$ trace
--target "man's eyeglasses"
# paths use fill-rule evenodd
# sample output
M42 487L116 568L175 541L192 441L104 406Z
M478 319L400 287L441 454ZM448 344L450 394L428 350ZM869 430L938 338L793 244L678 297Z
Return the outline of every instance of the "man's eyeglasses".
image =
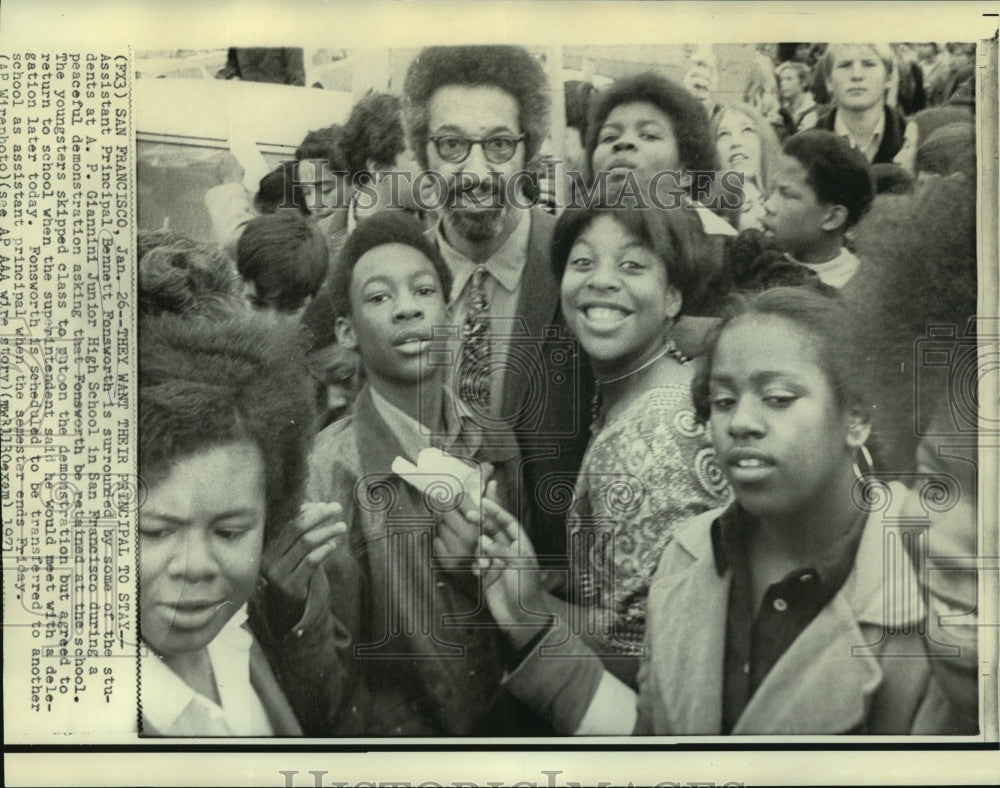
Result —
M438 155L445 161L452 164L462 164L469 156L473 145L479 144L482 148L484 156L489 163L496 164L506 163L513 158L519 143L525 139L526 135L498 135L485 138L471 138L461 135L433 135L428 138L435 144Z

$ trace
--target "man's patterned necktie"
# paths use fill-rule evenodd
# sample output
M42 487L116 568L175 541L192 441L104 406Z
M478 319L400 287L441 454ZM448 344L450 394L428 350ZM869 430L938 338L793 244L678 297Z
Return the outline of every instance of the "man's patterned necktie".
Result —
M490 360L490 337L488 331L489 302L486 295L485 286L488 273L484 266L478 265L472 275L467 309L463 327L459 390L461 401L483 412L489 408L491 391Z

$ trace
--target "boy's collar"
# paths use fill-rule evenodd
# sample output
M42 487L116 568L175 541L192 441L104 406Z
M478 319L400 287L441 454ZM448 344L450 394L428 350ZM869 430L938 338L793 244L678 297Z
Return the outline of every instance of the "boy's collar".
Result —
M867 140L860 140L856 138L845 122L843 111L834 112L834 120L833 129L835 133L847 139L850 145L861 153L871 162L877 153L885 133L886 121L884 108L880 108L875 125L872 130L871 134Z
M443 394L441 419L443 430L438 434L427 429L425 425L393 404L368 383L367 387L374 411L382 420L399 443L405 457L414 463L422 450L438 444L454 442L462 427L462 417L457 400L447 386L442 385Z

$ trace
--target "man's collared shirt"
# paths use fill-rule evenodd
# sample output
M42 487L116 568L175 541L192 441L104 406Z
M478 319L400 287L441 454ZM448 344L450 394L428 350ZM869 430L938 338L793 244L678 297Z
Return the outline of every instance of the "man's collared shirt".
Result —
M759 610L753 610L753 587L748 553L759 521L734 503L710 527L716 570L720 576L732 570L727 616L723 681L723 732L731 731L754 694L778 660L842 587L853 567L866 520L865 512L860 513L848 530L815 559L814 564L793 571L767 589Z
M247 608L245 604L227 623L207 647L210 661L221 705L195 691L157 656L151 653L141 664L141 688L142 714L159 735L170 736L270 736L274 732L263 705L250 680L250 651L254 637L244 626L247 620Z
M872 163L879 150L885 130L885 112L883 108L872 134L868 140L856 140L842 119L842 113L838 111L834 113L834 125L833 129L835 133L847 139L851 146L863 154L869 163Z
M531 222L530 212L526 211L504 244L483 265L488 274L483 285L489 306L492 368L498 370L492 375L490 395L490 410L494 416L502 412L503 379L507 365L503 360L508 354L511 333L514 331L521 293L522 274L527 263ZM480 264L471 260L448 243L439 220L435 234L439 249L453 277L453 282L450 300L453 320L459 326L463 325L469 305L469 296L473 272Z

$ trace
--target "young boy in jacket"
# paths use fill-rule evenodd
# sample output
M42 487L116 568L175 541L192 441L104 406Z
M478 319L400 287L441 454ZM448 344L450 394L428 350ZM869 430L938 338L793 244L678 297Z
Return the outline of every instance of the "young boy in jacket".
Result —
M281 669L306 732L317 735L408 736L496 735L531 732L533 723L499 687L508 656L504 640L482 603L479 582L468 572L479 535L467 520L436 500L433 492L421 493L391 470L396 456L416 463L421 450L432 447L479 465L496 484L499 498L511 499L518 451L513 436L470 429L449 389L451 351L439 337L451 327L446 298L451 284L448 269L416 220L400 212L386 212L361 223L348 240L332 278L338 342L359 352L367 377L351 415L320 432L313 451L307 494L312 501L341 502L348 527L347 543L320 547L311 559L317 565L303 599L285 593L284 614L272 619ZM292 621L301 621L294 632L286 631Z
M844 244L845 233L860 220L869 209L874 198L874 186L870 167L861 154L851 148L846 140L830 131L810 130L791 136L784 145L781 164L770 195L765 203L764 231L791 260L812 270L824 284L839 289L857 273L860 261Z

